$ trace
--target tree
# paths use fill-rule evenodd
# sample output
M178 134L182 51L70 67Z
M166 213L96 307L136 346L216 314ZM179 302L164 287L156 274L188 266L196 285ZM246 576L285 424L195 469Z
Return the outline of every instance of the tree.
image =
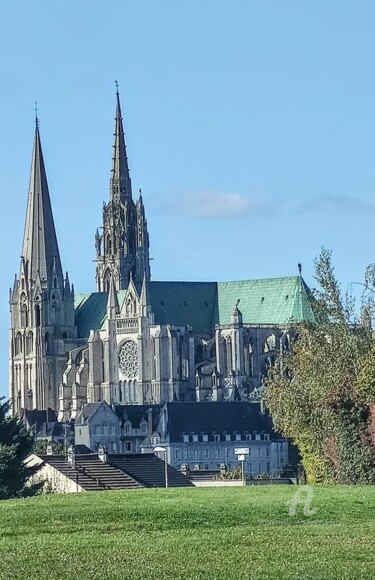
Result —
M300 451L308 482L375 483L375 460L372 436L375 396L375 344L368 324L362 324L354 315L354 302L347 296L343 296L334 274L331 251L324 249L315 261L316 277L321 289L312 291L311 299L316 321L312 323L300 323L297 328L298 339L289 353L279 358L267 383L266 403L273 417L276 428L295 443Z
M29 478L37 472L37 467L28 467L24 461L32 452L34 443L34 435L26 430L16 417L11 417L8 413L10 406L9 402L0 402L0 499L6 499L18 497L26 497L31 496L38 492L43 483L28 483Z

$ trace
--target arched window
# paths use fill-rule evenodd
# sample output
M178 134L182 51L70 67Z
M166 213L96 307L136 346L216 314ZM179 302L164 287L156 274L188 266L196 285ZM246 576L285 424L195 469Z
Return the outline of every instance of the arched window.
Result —
M64 331L63 334L63 338L64 340L69 338L69 336L68 332Z
M22 335L19 331L19 333L17 333L15 340L15 351L16 355L22 354L23 348L22 349L23 345Z
M228 337L226 341L227 351L227 361L228 375L232 373L233 369L232 352L232 341L230 337Z
M107 240L106 246L107 254L112 254L112 244L110 236L108 235L106 240Z
M31 331L29 331L27 335L26 342L26 354L29 354L33 352L33 332Z
M40 310L40 306L38 303L35 307L35 324L38 328L40 326L41 322Z
M203 346L201 342L199 341L195 343L195 363L196 365L204 361L203 353Z
M28 313L27 306L24 302L21 307L21 327L26 328L28 325Z
M223 363L222 373L226 378L228 375L228 363L227 350L227 346L225 338L223 338L222 343Z
M110 284L111 273L109 269L107 269L104 276L104 282L103 287L104 285L104 291L109 292Z

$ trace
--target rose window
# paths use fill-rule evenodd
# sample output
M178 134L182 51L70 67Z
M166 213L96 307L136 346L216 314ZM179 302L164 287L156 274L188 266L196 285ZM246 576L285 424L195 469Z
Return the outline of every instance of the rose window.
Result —
M119 367L123 375L129 378L133 378L137 377L138 371L138 344L134 341L126 341L120 349L119 356Z

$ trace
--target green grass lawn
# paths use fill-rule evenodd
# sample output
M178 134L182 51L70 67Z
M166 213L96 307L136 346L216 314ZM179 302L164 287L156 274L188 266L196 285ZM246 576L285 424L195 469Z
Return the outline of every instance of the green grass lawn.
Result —
M0 502L0 580L31 579L45 580L52 579L185 579L205 578L236 579L268 579L283 578L318 579L375 579L375 487L350 487L314 488L313 508L317 511L309 517L304 516L300 506L295 517L290 517L288 502L298 488L291 486L265 486L267 487L149 490L41 496L33 499Z

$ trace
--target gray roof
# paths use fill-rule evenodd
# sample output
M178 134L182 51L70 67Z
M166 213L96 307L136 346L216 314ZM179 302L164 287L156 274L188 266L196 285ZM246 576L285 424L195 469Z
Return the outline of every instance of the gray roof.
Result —
M192 433L209 435L226 433L230 434L237 433L243 435L247 433L259 433L264 432L269 434L271 438L281 438L273 429L272 420L268 414L262 414L259 403L251 403L243 401L233 402L213 402L174 402L166 404L168 432L171 442L183 442L183 435Z

